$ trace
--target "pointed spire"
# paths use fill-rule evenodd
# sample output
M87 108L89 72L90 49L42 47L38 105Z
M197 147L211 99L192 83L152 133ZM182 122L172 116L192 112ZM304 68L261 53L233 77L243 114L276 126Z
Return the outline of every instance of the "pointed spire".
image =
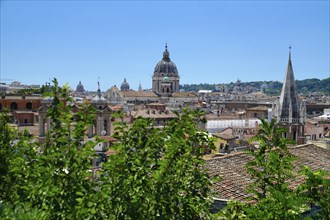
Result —
M142 91L141 81L139 82L138 91Z
M298 119L299 117L299 113L298 100L296 90L295 80L292 66L291 57L291 45L289 48L289 57L288 62L287 69L284 80L280 97L280 110L279 115L281 118L281 120L289 120L289 118Z

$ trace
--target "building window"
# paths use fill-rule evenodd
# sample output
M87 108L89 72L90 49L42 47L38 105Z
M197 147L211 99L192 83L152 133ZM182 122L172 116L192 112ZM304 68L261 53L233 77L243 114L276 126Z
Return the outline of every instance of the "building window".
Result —
M32 108L32 104L33 103L29 102L27 103L26 104L26 109L31 110Z
M316 135L314 133L312 136L312 140L316 140Z
M104 127L104 134L102 135L107 135L108 133L108 129L107 131L108 125L108 121L106 120L104 120L104 125L103 123Z
M282 132L282 137L285 138L286 138L286 132Z
M2 104L0 102L0 110L2 110Z
M17 103L16 102L12 102L10 108L12 110L17 110Z

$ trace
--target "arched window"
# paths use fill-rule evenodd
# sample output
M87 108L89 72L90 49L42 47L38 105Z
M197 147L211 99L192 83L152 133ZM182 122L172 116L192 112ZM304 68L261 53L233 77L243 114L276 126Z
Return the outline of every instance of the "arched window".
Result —
M316 140L316 135L314 133L312 136L312 140Z
M93 136L96 135L96 129L97 125L96 124L96 120L93 120L93 124L92 122L93 125L91 129L92 129L92 134Z
M32 104L33 103L30 102L26 103L26 109L27 109L31 110L32 108Z
M104 120L104 129L105 133L102 135L107 135L108 133L107 126L108 128L108 121L106 120Z
M12 102L10 108L12 110L17 110L17 103L16 102Z

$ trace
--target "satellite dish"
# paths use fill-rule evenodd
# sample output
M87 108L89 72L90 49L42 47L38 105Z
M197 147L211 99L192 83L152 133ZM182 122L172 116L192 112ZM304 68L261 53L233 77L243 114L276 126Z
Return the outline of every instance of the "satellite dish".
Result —
M107 133L104 129L101 133L102 136L105 136Z

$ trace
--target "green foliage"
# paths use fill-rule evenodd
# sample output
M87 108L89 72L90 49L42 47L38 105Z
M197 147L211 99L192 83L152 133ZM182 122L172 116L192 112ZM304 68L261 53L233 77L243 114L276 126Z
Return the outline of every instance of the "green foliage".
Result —
M305 200L310 206L311 209L315 206L319 206L322 210L316 215L318 219L330 219L330 178L329 180L330 174L322 170L318 170L314 172L308 167L304 166L299 173L305 176L305 182L298 187L298 192Z
M187 92L189 91L198 92L200 90L214 90L216 85L217 84L209 84L205 83L201 83L199 84L184 84L179 86L181 91L182 90L183 90Z
M93 148L98 142L85 141L86 128L91 125L95 117L95 108L86 103L80 106L74 106L66 85L60 89L55 78L51 91L44 95L52 97L52 105L47 115L51 120L51 128L43 142L38 143L25 133L20 133L8 125L10 117L6 111L0 113L0 170L1 174L0 189L0 219L209 219L213 217L221 219L295 219L301 217L301 213L308 209L306 203L323 207L317 218L329 219L329 193L330 185L328 175L321 171L313 172L307 168L300 172L307 177L305 183L300 186L297 192L288 187L288 181L293 178L293 162L295 158L289 154L286 145L288 141L281 137L282 129L277 128L274 121L267 123L264 119L256 137L261 146L254 152L249 152L254 159L246 166L254 181L250 189L252 203L230 202L227 208L217 216L210 215L212 181L203 167L204 161L202 157L207 149L214 148L213 139L207 132L200 130L199 125L206 122L202 112L185 110L161 129L154 127L154 120L138 118L133 125L128 125L122 121L116 124L115 137L118 141L113 147L116 153L102 164L102 169L97 172L93 172L91 161L94 156Z
M54 81L53 101L52 106L47 115L51 118L51 128L47 135L45 143L39 145L26 138L19 140L18 147L18 152L19 156L12 161L13 167L11 171L15 174L16 181L20 197L15 203L18 207L23 203L32 210L36 209L45 213L48 219L74 219L83 217L87 214L81 212L84 208L88 208L88 204L84 203L83 198L89 193L94 193L94 183L91 171L91 161L94 154L93 148L95 144L94 142L84 142L84 136L86 128L94 117L92 107L87 105L81 106L78 111L74 111L71 98L68 95L68 87L66 86L59 92L56 79ZM43 151L39 155L38 151Z
M283 192L289 190L287 182L288 178L293 178L293 171L294 167L292 163L295 159L294 156L289 153L286 146L288 140L282 137L282 133L284 130L276 127L274 118L269 124L263 119L261 119L262 123L256 136L252 140L259 140L259 148L255 151L251 151L247 152L254 158L247 163L247 170L255 181L249 186L249 191L254 195L252 199L258 201L266 197L267 192L271 189Z
M28 88L24 89L21 89L16 91L16 93L24 96L27 95L37 94L41 94L41 89L39 88Z
M9 122L11 121L8 110L4 108L4 110L0 112L0 174L1 178L0 185L0 201L12 201L14 195L15 189L13 184L14 180L14 176L10 172L10 166L11 162L15 157L16 147L14 143L15 139L17 138L17 134L14 129L10 127Z
M249 203L230 203L223 213L228 219L299 219L301 215L307 208L304 200L292 189L288 187L289 181L294 178L293 170L294 170L293 162L296 158L289 153L286 146L288 142L285 138L282 138L283 129L277 127L274 119L269 123L262 119L261 118L262 123L259 128L257 135L252 140L259 140L259 146L258 150L247 152L254 158L248 162L246 166L248 172L254 181L249 186L248 191L250 194ZM227 216L233 209L236 214Z
M185 110L183 115L177 114L177 119L169 122L162 130L153 126L154 120L138 118L133 125L129 126L122 122L117 124L115 137L119 140L114 147L116 154L111 156L99 172L93 172L91 161L94 154L93 148L97 143L84 140L86 129L93 122L95 109L91 105L74 106L66 85L60 89L55 78L52 90L44 95L52 97L52 104L47 115L51 120L51 125L44 141L37 143L30 136L16 134L8 125L6 116L2 124L1 139L7 148L2 147L4 157L8 163L1 163L5 166L4 177L9 179L2 187L10 188L14 196L8 197L2 195L0 206L0 218L5 219L198 219L209 219L211 215L209 209L211 204L210 195L210 188L212 183L206 171L202 167L204 162L202 158L206 147L213 147L213 140L207 133L199 129L200 123L206 123L202 112Z
M248 218L255 219L297 219L302 212L306 209L304 202L293 190L288 187L289 180L294 178L293 172L294 168L293 163L295 157L289 153L286 146L288 142L282 135L283 129L276 127L274 119L269 123L262 119L262 123L255 138L259 141L259 147L256 151L248 152L254 158L247 163L247 170L251 175L254 182L249 187L248 191L252 194L251 198L254 202L244 210Z
M326 95L330 95L330 77L321 80L313 78L312 79L296 80L296 89L299 94L308 95L314 92L319 92ZM255 81L251 82L240 82L240 86L244 88L247 87L253 87L259 90L264 83L268 85L268 88L264 91L266 95L276 96L280 95L282 87L282 82L276 81ZM218 84L199 83L201 84L188 84L180 85L180 89L186 91L190 91L197 92L200 90L210 90L215 91L216 85ZM235 85L236 84L232 82L225 85L229 91L232 90Z
M307 95L313 92L318 92L322 93L326 95L330 95L330 77L329 77L322 80L316 79L315 78L302 80L296 80L296 84L298 93L303 93L301 94Z
M246 203L237 201L229 201L226 207L220 210L219 213L218 213L214 215L215 219L228 219L233 220L248 219L246 212L244 210L250 206Z
M219 214L221 219L302 219L303 217L321 219L329 219L330 189L330 185L329 174L323 171L312 172L310 168L305 167L298 173L305 176L305 182L296 189L291 189L287 186L293 177L293 162L295 159L288 151L286 146L288 142L281 136L283 129L277 128L274 121L268 123L264 119L254 140L259 140L260 146L256 151L248 153L254 158L247 164L247 170L251 175L254 181L249 188L252 200L248 203L230 202L226 208ZM322 208L320 212L314 213L312 208L316 205Z
M278 190L273 187L270 187L267 197L261 200L257 203L251 205L244 209L246 216L250 219L301 219L301 214L308 209L302 198L298 196L295 192L286 190L282 191Z
M46 214L30 207L26 208L28 207L20 206L14 207L10 205L7 205L1 202L0 203L0 215L1 219L6 220L16 220L14 219L23 220L37 220L35 219L41 220L45 220L47 219Z
M185 113L165 126L164 131L152 126L154 122L150 119L137 119L133 126L129 128L124 122L118 125L116 131L116 138L121 141L115 146L116 154L111 156L109 161L103 165L104 169L100 177L101 187L100 194L106 202L100 202L105 206L104 210L106 216L118 219L206 219L210 217L209 209L211 202L209 198L211 182L207 172L200 167L204 162L202 158L206 146L212 147L213 142L206 132L199 131L198 124L202 117L202 112L191 112L185 111Z

